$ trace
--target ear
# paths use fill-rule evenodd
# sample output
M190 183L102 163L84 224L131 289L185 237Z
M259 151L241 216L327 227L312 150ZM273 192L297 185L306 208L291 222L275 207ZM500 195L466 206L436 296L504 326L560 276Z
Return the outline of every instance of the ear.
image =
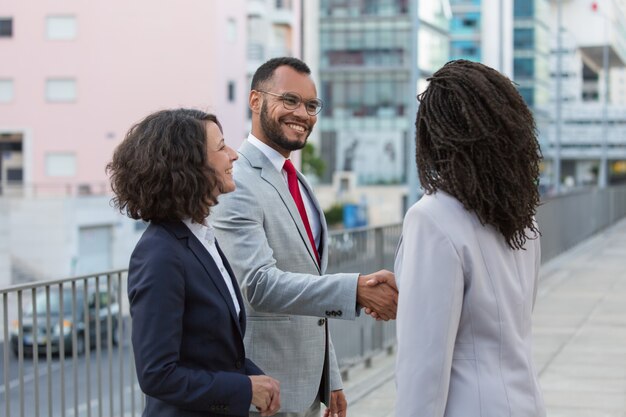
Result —
M262 94L257 91L253 90L251 90L249 96L249 108L251 109L252 113L260 113L262 102L261 95Z

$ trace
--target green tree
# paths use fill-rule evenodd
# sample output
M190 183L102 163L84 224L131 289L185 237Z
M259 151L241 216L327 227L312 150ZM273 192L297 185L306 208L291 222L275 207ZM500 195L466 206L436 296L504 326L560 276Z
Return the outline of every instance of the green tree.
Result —
M315 148L313 144L307 143L302 150L302 172L306 175L312 174L319 178L323 175L325 168L325 164L323 160L316 155Z
M341 224L343 220L343 204L335 203L331 207L324 211L324 215L329 226Z

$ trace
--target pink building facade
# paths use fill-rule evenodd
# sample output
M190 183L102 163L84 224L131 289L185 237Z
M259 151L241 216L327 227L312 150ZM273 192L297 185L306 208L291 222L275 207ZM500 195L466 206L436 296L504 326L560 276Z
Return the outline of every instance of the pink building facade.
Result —
M251 72L265 60L277 55L300 56L300 0L113 0L105 2L70 0L41 1L3 0L0 4L0 286L127 268L129 255L146 225L127 218L111 208L105 167L129 127L151 112L166 108L191 107L215 113L223 124L226 141L236 149L249 132L247 102Z
M87 2L75 0L48 2L32 2L9 0L0 5L0 146L3 162L0 177L6 188L7 182L23 182L24 192L35 186L71 185L84 194L96 192L106 187L105 165L131 125L154 110L177 107L192 107L215 113L222 122L227 140L231 146L238 147L246 134L247 79L246 62L246 0L213 1L201 0L113 0L105 2Z

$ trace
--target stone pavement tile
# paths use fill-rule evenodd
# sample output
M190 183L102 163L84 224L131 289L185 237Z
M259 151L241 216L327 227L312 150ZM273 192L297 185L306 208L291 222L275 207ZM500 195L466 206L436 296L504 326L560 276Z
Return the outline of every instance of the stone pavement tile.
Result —
M393 377L395 369L395 353L384 352L371 358L371 366L358 365L348 369L347 373L344 377L344 390L348 403L348 415L355 417L392 417L395 401L395 382Z
M597 324L593 326L589 325L585 326L577 333L572 341L573 344L586 346L587 345L596 346L600 347L605 345L612 346L620 346L626 348L626 328L623 326L614 326Z
M597 304L597 302L605 294L583 294L575 296L571 294L562 294L566 291L558 288L554 291L559 291L558 295L553 293L536 300L535 307L533 313L533 322L538 322L539 324L544 320L548 320L554 315L574 316L583 318L591 312Z
M612 364L583 364L560 361L557 359L550 364L548 369L543 372L541 376L548 375L552 373L560 376L574 378L602 378L615 379L626 378L626 368Z
M548 417L623 417L626 415L620 411L616 411L593 409L588 408L566 407L551 407L549 410Z
M619 393L593 392L568 390L566 391L557 391L549 390L544 388L543 393L546 407L549 411L548 416L552 417L552 409L560 407L583 408L594 410L609 412L619 412L624 413L625 409L624 398L623 392Z
M394 413L396 395L395 382L392 379L382 386L371 392L365 397L356 403L355 405L348 408L348 414L357 417L392 417Z
M626 389L626 378L611 379L606 377L600 378L574 378L568 377L555 373L544 375L539 379L542 390L551 391L596 392L602 392L616 394L624 393Z
M562 364L575 364L580 365L603 366L624 367L626 373L626 353L623 347L621 351L598 348L588 348L580 349L574 346L566 346L555 358L553 362L555 366Z
M573 313L562 313L548 314L542 311L535 314L533 321L534 329L539 329L546 327L556 328L561 333L570 331L577 328L586 320L589 315L589 312L585 313L584 309L581 308L581 311Z

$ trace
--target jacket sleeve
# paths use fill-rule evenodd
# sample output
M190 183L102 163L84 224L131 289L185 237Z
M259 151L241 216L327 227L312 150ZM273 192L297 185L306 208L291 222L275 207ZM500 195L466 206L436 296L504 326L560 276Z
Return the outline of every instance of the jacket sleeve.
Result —
M211 219L221 244L238 279L243 295L254 309L259 312L325 317L329 311L341 311L341 316L332 316L338 319L354 320L357 314L356 294L358 273L342 273L326 275L317 275L285 271L278 268L274 252L268 241L266 228L272 227L249 184L236 180L237 191L220 196L219 204L213 208Z
M396 369L397 399L397 417L421 416L444 417L447 400L455 341L462 311L464 280L461 261L450 239L426 213L410 210L405 218L401 245L396 258L396 275L399 288L399 298L397 320L397 333L398 345Z
M128 291L132 321L132 342L139 385L145 394L176 406L190 410L213 411L218 407L227 407L232 415L247 416L252 396L251 383L247 375L231 372L211 371L207 369L191 368L180 362L181 353L180 349L183 330L183 315L186 303L185 296L185 267L177 253L173 243L164 238L142 238L131 257L129 268Z
M246 357L245 362L246 375L264 375L265 373L251 360L247 358Z

